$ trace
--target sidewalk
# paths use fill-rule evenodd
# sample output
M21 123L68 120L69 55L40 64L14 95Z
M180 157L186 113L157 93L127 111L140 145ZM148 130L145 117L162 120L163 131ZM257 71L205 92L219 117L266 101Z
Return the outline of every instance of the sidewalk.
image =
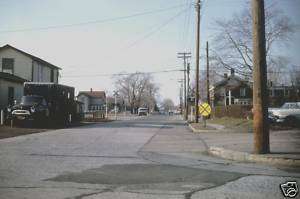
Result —
M201 138L205 141L208 146L208 152L212 155L220 157L227 159L238 161L249 162L256 162L277 165L287 166L300 167L300 130L272 131L270 131L270 147L271 153L262 155L253 154L253 133L245 132L241 133L237 132L231 132L226 129L219 126L212 126L208 124L209 127L215 127L215 130L204 130L203 128L199 129L199 128L190 124L189 126L193 132L198 133Z

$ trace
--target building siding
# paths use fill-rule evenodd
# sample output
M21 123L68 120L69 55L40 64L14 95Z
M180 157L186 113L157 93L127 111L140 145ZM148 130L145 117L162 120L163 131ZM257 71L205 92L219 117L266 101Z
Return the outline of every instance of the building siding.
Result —
M29 81L44 82L51 82L51 68L45 65L33 60L29 57L15 50L10 48L5 48L7 49L3 49L0 53L0 71L2 71L2 58L13 58L14 60L14 75L18 76ZM53 69L54 71L54 76L53 80L54 83L58 83L58 73L59 73L58 69Z
M17 83L0 79L0 109L7 107L8 103L8 89L9 87L13 87L14 89L14 100L17 100L17 102L20 102L21 98L23 95L23 84L21 83Z
M18 76L29 81L33 80L32 79L32 59L19 52L15 51L14 49L8 48L7 49L3 49L0 54L0 68L2 72L2 58L13 58L14 60L14 75Z
M89 97L88 97L84 95L81 95L77 97L77 100L83 103L83 110L84 112L88 112L89 110L89 106L90 102Z

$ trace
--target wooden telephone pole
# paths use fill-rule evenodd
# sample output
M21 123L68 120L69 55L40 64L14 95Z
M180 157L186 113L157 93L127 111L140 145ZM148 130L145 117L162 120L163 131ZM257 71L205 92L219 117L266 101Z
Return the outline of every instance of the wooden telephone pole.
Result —
M190 63L187 63L187 99L190 99L191 98L190 87ZM189 110L189 106L190 100L187 100L187 107L186 105L187 114L188 116ZM188 121L188 117L187 115L187 119Z
M253 113L254 117L253 119L254 141L254 153L261 154L268 153L270 152L269 139L268 113L267 107L268 105L267 79L266 51L265 30L264 0L252 0L252 6L253 28L253 61L254 65L253 70Z
M210 100L209 85L210 84L209 77L209 45L207 40L206 45L206 56L207 66L206 73L207 77L206 77L207 93L207 102L210 106Z
M184 75L184 102L184 117L186 121L188 118L187 96L186 78L186 70L187 72L186 67L188 57L189 58L191 58L191 53L189 52L185 52L181 53L178 53L178 56L176 57L183 59L184 63L184 71L183 69Z
M196 56L195 54L196 60L196 72L195 79L196 83L195 96L195 122L198 123L199 121L199 109L198 105L199 101L199 55L200 45L199 47L200 39L200 11L201 5L200 0L197 0L196 5L197 18L196 39Z

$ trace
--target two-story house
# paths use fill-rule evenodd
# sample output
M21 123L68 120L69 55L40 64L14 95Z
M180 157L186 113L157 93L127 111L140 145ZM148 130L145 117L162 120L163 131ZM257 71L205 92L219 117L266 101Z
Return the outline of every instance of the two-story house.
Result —
M106 98L106 96L105 91L93 91L91 88L90 91L80 91L77 97L77 100L83 103L83 111L86 112L91 112L101 110L105 110Z
M42 59L9 45L4 45L6 46L0 47L0 108L3 108L10 104L15 100L19 101L23 93L23 81L44 82L49 82L58 83L59 72L60 68Z

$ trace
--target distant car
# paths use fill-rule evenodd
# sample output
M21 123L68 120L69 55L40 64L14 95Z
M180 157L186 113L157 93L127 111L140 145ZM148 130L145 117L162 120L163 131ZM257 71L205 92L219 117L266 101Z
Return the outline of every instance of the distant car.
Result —
M181 114L180 113L180 110L175 110L174 114L175 113L177 115Z
M300 102L286 102L282 107L278 108L269 108L268 113L269 111L269 115L273 115L275 117L275 121L278 122L282 122L290 124L294 126L296 124L300 122Z
M148 108L139 108L138 111L138 116L142 116L143 115L147 116L148 114Z

